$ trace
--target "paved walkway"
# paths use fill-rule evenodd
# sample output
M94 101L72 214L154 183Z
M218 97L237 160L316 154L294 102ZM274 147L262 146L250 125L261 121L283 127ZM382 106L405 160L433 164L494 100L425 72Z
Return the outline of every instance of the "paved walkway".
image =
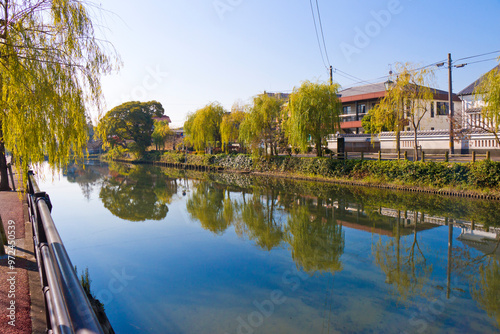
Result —
M28 219L27 204L24 195L18 192L0 192L0 215L8 240L9 245L5 247L6 256L0 257L0 333L4 334L17 333L44 333L46 328L43 298L38 270L33 248L31 224Z

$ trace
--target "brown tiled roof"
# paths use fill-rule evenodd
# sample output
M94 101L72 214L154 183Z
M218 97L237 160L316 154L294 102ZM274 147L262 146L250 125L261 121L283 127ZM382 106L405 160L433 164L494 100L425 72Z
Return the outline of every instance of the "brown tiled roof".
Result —
M353 87L349 88L339 91L340 98L342 102L348 102L355 101L366 100L384 97L386 92L385 87L385 82ZM448 92L442 90L431 88L435 99L440 100L448 100ZM453 100L459 102L461 101L457 95L453 94Z
M166 121L167 123L171 123L170 117L165 115L164 115L160 117L154 117L152 118L156 121Z
M384 93L385 95L385 86L383 82L382 83L378 83L348 88L345 89L340 91L339 92L342 98L346 97L362 95L376 93Z

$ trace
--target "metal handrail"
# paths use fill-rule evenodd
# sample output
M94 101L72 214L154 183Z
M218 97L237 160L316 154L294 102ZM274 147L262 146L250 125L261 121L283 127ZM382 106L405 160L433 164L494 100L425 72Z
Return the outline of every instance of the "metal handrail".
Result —
M52 218L50 213L51 207L50 199L45 192L41 192L34 178L33 172L28 172L28 202L30 218L33 228L33 238L42 287L44 294L47 317L47 327L49 332L68 334L78 333L95 334L104 334L103 330L81 285Z

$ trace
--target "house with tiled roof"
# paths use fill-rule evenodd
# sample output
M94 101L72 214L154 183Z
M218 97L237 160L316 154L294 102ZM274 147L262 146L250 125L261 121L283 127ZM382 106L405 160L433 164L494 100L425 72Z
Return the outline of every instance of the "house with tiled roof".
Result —
M458 93L458 95L462 102L463 117L462 126L465 128L477 128L481 126L481 110L485 104L480 97L476 97L475 92L475 88L480 85L483 80L484 80L485 74L476 80ZM500 65L498 65L489 72L496 70L500 70Z
M342 104L342 113L340 117L340 130L338 134L329 136L328 140L328 147L335 151L337 147L337 138L342 137L345 145L345 150L353 152L362 151L366 152L381 150L385 152L394 152L396 148L395 133L387 132L374 137L365 133L362 124L362 118L368 114L370 110L374 108L386 94L386 82L375 83L343 89L339 93ZM449 144L446 140L449 136L449 111L448 92L437 89L431 89L433 94L433 100L429 102L428 108L421 121L417 130L418 135L422 140L417 144L422 148L426 146L433 151L447 150ZM401 133L401 149L411 151L414 145L414 133L410 125L406 125ZM456 114L461 113L461 101L455 93L452 97Z
M339 93L342 104L342 110L340 127L343 134L359 134L364 133L361 123L362 118L373 108L374 108L386 94L385 82L377 83L353 87L342 90ZM430 104L427 112L421 122L419 130L440 130L449 128L449 115L448 92L436 89L431 89L434 95L434 99ZM455 110L457 109L456 105L460 105L461 101L455 94L452 101L456 102L455 106ZM413 130L408 127L404 129L408 131Z

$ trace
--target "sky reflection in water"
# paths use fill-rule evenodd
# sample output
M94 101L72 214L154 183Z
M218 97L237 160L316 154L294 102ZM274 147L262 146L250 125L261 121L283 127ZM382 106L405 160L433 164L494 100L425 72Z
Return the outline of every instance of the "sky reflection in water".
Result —
M106 165L97 163L84 168L72 166L59 178L40 181L40 188L49 193L54 207L52 214L72 261L80 269L89 268L93 293L103 302L116 333L424 333L441 332L498 333L500 318L500 252L495 241L463 241L471 232L462 228L472 220L478 225L499 226L498 203L385 191L367 188L346 188L337 185L254 177L235 174L208 174L165 169L149 166ZM452 248L447 247L451 231Z

